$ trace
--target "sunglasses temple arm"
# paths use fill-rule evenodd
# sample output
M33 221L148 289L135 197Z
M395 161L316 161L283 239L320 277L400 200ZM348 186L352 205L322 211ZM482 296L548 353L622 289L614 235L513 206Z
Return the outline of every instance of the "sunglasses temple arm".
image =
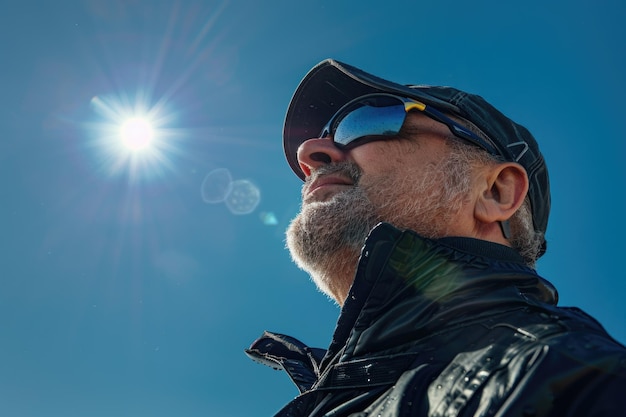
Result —
M427 105L424 110L425 113L436 120L448 126L452 133L456 136L471 142L481 147L491 154L494 155L499 155L499 153L493 145L453 120L438 110Z

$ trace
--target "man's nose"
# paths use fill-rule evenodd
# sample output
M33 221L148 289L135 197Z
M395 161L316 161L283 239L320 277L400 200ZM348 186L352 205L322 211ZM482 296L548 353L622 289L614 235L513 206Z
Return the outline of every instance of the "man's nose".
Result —
M328 137L323 138L314 138L307 140L300 145L297 152L297 157L300 167L305 175L307 177L311 175L311 172L319 167L327 164L345 161L346 157L346 153L335 145L333 141Z

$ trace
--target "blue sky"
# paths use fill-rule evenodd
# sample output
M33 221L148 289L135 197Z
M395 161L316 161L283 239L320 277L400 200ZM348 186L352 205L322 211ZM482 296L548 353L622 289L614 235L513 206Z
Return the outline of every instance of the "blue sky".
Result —
M0 214L0 415L27 417L225 416L232 417L271 415L297 393L285 376L249 361L242 351L265 329L290 334L312 345L326 347L339 312L291 262L284 246L284 227L298 210L300 183L285 163L280 140L283 116L292 92L310 67L330 56L397 82L450 85L480 94L535 134L550 168L554 204L548 231L549 251L537 266L540 273L558 287L562 305L580 307L600 320L616 339L626 342L626 276L620 266L625 250L626 135L623 130L626 64L624 50L626 7L619 0L506 2L491 0L469 2L397 1L187 1L135 0L34 2L7 0L0 7L0 182L3 192ZM206 204L200 191L206 174L225 167L234 180L245 180L261 193L259 205L249 214L234 214L226 204ZM130 158L111 133L126 116L142 109L154 112L160 143L152 158Z

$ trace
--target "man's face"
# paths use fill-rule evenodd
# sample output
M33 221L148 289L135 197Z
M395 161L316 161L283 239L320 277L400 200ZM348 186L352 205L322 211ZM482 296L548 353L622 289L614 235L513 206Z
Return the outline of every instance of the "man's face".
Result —
M302 210L287 229L287 242L293 258L300 267L309 272L320 289L342 303L352 282L354 271L361 248L369 231L380 221L388 222L401 229L411 229L424 236L438 237L453 233L458 223L456 216L463 206L463 196L467 193L468 183L457 179L467 177L467 172L459 173L459 162L450 159L450 150L446 138L450 134L446 127L420 114L410 113L400 136L392 139L370 142L347 151L339 149L328 138L308 140L302 144L298 152L298 159L307 177L302 190Z

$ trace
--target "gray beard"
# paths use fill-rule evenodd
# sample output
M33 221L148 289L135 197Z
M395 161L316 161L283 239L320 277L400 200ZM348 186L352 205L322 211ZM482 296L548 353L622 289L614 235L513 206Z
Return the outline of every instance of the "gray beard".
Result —
M304 254L300 258L311 258L304 262L314 264L316 260L322 259L328 256L335 257L338 251L346 247L359 252L369 232L379 221L375 213L375 209L369 200L365 198L361 189L356 187L336 195L327 201L310 203L303 207L300 213L291 223L287 232L289 248L299 254ZM297 258L295 262L301 262Z
M360 176L360 169L354 164L342 163L322 167L315 173L316 177L333 173L339 173L351 179L355 186L336 194L326 201L319 202L303 203L301 211L292 221L287 230L287 244L294 262L302 269L308 272L320 290L326 294L336 298L337 291L346 292L350 285L361 249L370 230L380 221L376 213L376 209L361 187L357 186Z
M385 178L366 186L358 184L361 176L359 167L355 164L347 162L320 167L310 180L336 172L352 180L353 186L334 195L327 201L303 203L301 211L292 221L287 230L287 246L295 263L302 269L308 272L320 290L341 304L352 283L361 249L371 229L381 221L388 222L401 229L410 229L426 237L434 238L446 235L448 223L460 207L468 186L455 180L463 168L454 159L449 159L439 166L423 167L428 172L418 184L413 178L406 178L391 187Z

